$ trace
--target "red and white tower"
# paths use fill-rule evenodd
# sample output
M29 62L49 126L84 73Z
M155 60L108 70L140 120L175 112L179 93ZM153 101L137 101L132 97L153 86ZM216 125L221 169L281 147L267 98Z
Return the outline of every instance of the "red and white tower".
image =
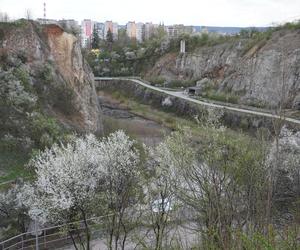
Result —
M46 22L46 2L44 2L43 5L44 9L43 7L44 13L44 17L43 15L44 19L44 22Z

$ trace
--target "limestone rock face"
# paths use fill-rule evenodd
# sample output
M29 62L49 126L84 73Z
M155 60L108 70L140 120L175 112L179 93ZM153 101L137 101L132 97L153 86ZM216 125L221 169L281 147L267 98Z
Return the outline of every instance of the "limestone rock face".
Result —
M97 132L102 133L101 111L98 102L94 84L93 74L82 55L78 39L73 35L66 32L60 27L56 25L40 25L33 22L25 22L21 25L13 25L6 27L2 33L2 39L0 39L0 54L5 54L6 57L19 59L21 54L23 57L22 67L30 77L30 82L35 88L39 90L39 97L43 96L45 111L56 117L61 123L67 126L83 132ZM8 66L7 71L19 67L17 64ZM68 111L64 113L64 102L70 106ZM67 94L63 95L61 90L66 91Z
M160 76L169 79L189 79L200 80L204 78L212 79L216 84L219 91L232 92L240 97L240 103L246 104L253 103L260 103L267 107L272 108L278 106L282 101L287 108L299 107L295 99L300 93L300 30L287 31L282 30L273 33L272 37L264 44L254 46L247 50L247 40L235 41L213 46L202 47L192 53L188 51L185 55L170 56L171 54L164 55L147 74L150 76Z

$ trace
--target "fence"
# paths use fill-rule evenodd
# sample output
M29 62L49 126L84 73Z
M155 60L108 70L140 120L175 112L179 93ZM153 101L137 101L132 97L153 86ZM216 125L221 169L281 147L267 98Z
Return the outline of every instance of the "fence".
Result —
M62 247L72 243L70 232L76 230L77 234L82 235L85 228L83 225L85 221L76 221L70 223L39 229L35 225L35 231L26 232L0 242L0 250L7 250L20 249L24 250L29 249L53 249L58 247ZM108 215L86 219L86 222L89 224L91 232L94 235L103 233L103 229L98 229L95 227L100 225L100 221L104 219L112 216L113 214ZM63 230L66 228L70 230Z

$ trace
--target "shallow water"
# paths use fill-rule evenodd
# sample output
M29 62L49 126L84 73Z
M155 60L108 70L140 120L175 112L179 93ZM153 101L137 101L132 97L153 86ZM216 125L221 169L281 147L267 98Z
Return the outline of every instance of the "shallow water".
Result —
M104 95L102 92L102 95L99 95L100 104L102 109L103 115L102 117L104 129L104 134L107 135L110 133L120 129L124 130L126 133L135 139L147 145L153 145L157 144L163 140L164 136L170 133L169 129L156 122L134 114L122 106L119 102L115 100L110 96Z

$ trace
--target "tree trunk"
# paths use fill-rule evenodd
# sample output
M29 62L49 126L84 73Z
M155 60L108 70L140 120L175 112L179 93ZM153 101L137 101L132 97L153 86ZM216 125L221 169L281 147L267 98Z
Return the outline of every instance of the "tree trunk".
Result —
M84 222L85 227L86 241L86 249L89 250L90 250L90 232L86 219L86 215L83 209L81 209L82 214Z

